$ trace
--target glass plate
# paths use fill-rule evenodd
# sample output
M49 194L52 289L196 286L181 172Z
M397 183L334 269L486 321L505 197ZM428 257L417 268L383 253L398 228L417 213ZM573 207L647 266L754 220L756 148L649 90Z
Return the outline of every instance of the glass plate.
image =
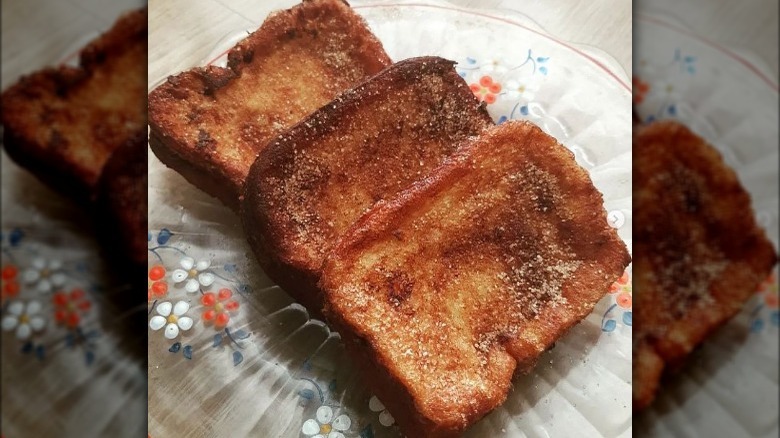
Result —
M150 152L150 273L168 286L165 295L149 303L150 318L180 302L179 313L191 319L192 327L167 340L163 328L149 331L149 427L152 438L183 436L335 436L364 437L397 436L393 418L357 377L335 333L309 315L263 275L247 245L237 217L164 166ZM511 119L531 120L571 149L603 195L610 223L631 248L631 95L629 79L612 58L596 49L576 46L553 37L527 17L515 12L466 10L441 2L395 2L352 2L395 60L424 55L437 55L457 61L457 69L498 123ZM507 402L473 427L466 436L631 436L631 280L627 272L587 318L563 337L530 374L515 378ZM215 304L203 305L201 292L187 293L185 276L200 259L202 269L190 277L193 287L225 297L223 303L238 307L223 329L207 321ZM238 29L226 36L200 64L224 65L225 52L250 29ZM175 50L169 54L171 66L178 64ZM151 89L162 78L150 78Z
M668 117L680 120L706 139L723 154L725 161L733 168L752 197L754 214L778 248L778 128L777 124L778 86L773 76L752 54L727 48L690 32L673 18L661 15L637 14L634 86L639 115L644 122ZM768 437L778 435L778 292L776 271L738 315L694 353L682 373L671 381L648 412L637 418L637 432L644 436L739 436Z

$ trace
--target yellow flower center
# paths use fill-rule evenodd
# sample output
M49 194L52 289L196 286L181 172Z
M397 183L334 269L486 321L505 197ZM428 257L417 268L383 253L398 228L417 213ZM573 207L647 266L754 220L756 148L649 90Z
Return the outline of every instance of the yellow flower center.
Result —
M223 303L217 302L214 307L214 308L217 313L221 313L223 311L224 307Z
M74 302L73 301L69 301L66 306L66 307L69 312L73 312L76 310L76 306Z
M673 90L673 86L670 84L666 86L666 92L671 93Z
M150 278L148 281L148 289L151 289L153 285L153 282Z
M24 314L22 314L19 318L19 324L26 324L28 323L30 319L28 315Z
M524 85L522 85L518 87L518 92L523 93L525 92L526 88Z
M50 270L47 268L45 268L40 271L40 273L41 277L45 278L49 276L50 274Z
M196 277L198 275L198 271L197 270L193 268L194 269L189 270L188 275L192 278Z
M177 323L178 319L178 318L176 315L172 314L170 315L169 315L167 319L168 323L175 324Z
M324 424L320 426L320 434L327 434L331 432L332 430L332 426L329 424Z

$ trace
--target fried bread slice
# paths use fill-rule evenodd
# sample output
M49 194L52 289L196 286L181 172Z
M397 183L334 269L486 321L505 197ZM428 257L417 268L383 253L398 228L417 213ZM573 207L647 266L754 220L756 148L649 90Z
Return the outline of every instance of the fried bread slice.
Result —
M65 66L47 68L23 77L3 93L1 117L3 128L3 144L9 156L52 188L81 201L88 201L94 193L96 184L103 167L111 153L146 125L147 12L145 8L122 15L111 29L86 46L80 53L79 67Z
M325 315L365 370L368 382L408 436L445 437L455 436L505 400L514 371L529 371L541 353L590 312L631 260L624 244L607 222L602 196L593 185L587 172L576 163L571 152L531 123L514 121L495 126L477 139L466 144L427 177L391 199L379 202L346 232L326 260L320 285L325 293Z
M399 62L357 87L343 94L272 141L260 154L252 167L246 183L242 217L248 239L266 273L284 289L315 314L323 307L317 285L323 260L333 244L355 220L377 201L393 195L424 176L457 148L459 142L480 133L492 124L490 117L455 70L451 61L434 57L421 57Z
M734 316L767 276L776 262L776 251L754 218L750 197L740 183L735 172L726 165L718 152L686 127L674 121L663 121L640 127L634 137L633 156L636 164L633 168L634 247L635 255L634 272L633 381L633 409L637 411L647 407L655 397L664 370L678 368L690 352L718 327Z
M147 240L147 180L148 182L146 132L142 129L112 153L102 170L97 186L95 200L99 227L104 230L104 239L108 242L115 242L111 251L117 253L115 259L130 270L138 271L137 267L146 268L148 251ZM135 278L143 278L142 275Z
M149 94L150 146L157 157L166 165L175 170L191 183L237 211L245 178L256 156L273 137L334 98L338 94L380 71L391 63L382 46L362 19L343 0L304 0L302 4L270 15L259 29L240 42L229 52L227 69L215 66L199 67L171 77Z

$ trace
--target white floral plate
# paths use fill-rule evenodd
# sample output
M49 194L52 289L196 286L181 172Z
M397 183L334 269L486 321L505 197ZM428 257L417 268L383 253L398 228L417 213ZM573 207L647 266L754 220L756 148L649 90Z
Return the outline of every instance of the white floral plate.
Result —
M731 50L700 36L691 34L682 23L666 16L637 14L635 30L635 68L634 89L640 117L644 122L662 118L675 118L686 124L713 144L736 171L752 197L755 214L778 248L778 87L776 78L749 53ZM736 318L723 328L698 351L680 375L669 383L649 412L638 417L636 432L644 436L690 436L769 437L778 435L778 302L778 290L776 274L764 283L759 292Z
M305 311L261 273L246 243L237 218L216 202L194 189L150 154L150 283L153 295L149 307L149 428L152 438L183 436L295 436L362 437L397 436L393 417L359 380L338 339L323 323L309 319ZM457 61L457 69L498 122L519 118L533 121L570 148L604 195L610 222L631 248L631 99L629 79L610 57L595 49L572 46L550 35L526 17L515 12L463 10L442 2L384 2L351 2L366 19L394 61L421 55L437 55ZM506 403L472 428L467 436L631 436L631 278L628 272L588 317L546 353L532 373L517 378ZM250 29L239 29L227 35L202 63L224 64L224 52ZM150 78L150 90L164 78Z

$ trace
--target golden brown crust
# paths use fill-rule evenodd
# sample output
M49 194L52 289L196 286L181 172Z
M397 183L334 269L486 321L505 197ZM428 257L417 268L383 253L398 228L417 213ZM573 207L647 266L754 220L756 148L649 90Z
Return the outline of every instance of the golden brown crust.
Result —
M345 93L269 143L256 160L247 179L242 214L249 241L266 272L295 298L316 314L322 307L321 296L316 285L323 260L331 246L352 223L375 202L397 193L441 163L444 158L455 151L459 142L480 133L493 122L456 72L451 61L433 57L422 57L399 62L357 87Z
M635 135L633 151L636 164L633 169L634 203L634 244L636 259L634 270L635 299L634 314L634 411L641 410L652 402L664 368L677 368L693 349L718 327L736 314L776 263L776 253L771 243L756 223L749 195L741 185L734 171L727 166L718 151L678 122L664 121L641 127Z
M573 154L537 127L527 122L506 122L465 145L428 176L388 201L380 201L349 229L326 259L320 284L325 294L325 314L353 354L360 359L373 390L387 407L407 436L457 437L462 431L505 400L514 369L529 370L541 353L590 312L631 260L625 246L607 223L601 194L595 189L586 171L576 164Z
M81 201L90 199L103 166L114 149L125 142L146 124L146 84L147 16L145 8L122 15L110 30L89 44L80 52L80 67L63 66L45 69L23 77L3 93L1 118L4 129L3 143L9 156L54 189Z
M336 95L378 72L391 63L381 45L362 19L342 0L305 0L302 4L270 15L259 29L235 46L228 54L228 67L198 67L171 77L149 94L149 117L153 151L163 163L177 171L193 184L237 211L245 178L254 159L270 139L316 109L333 99Z

